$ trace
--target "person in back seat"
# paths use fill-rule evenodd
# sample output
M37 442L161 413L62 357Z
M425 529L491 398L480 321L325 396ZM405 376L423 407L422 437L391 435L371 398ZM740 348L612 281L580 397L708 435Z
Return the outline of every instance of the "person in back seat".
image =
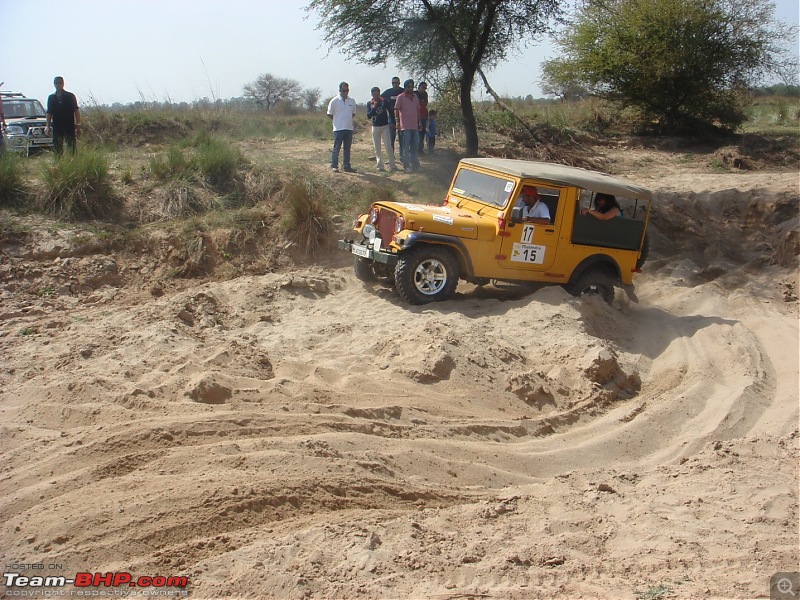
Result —
M614 195L602 193L597 193L595 197L595 209L582 209L581 214L590 215L600 220L608 220L613 218L622 216L622 211Z

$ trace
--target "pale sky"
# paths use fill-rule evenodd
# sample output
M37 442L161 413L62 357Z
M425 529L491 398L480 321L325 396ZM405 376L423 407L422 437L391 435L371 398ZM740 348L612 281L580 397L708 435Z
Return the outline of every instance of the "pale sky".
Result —
M123 103L141 100L193 101L204 97L224 99L241 96L243 86L265 73L298 80L304 88L320 87L324 100L335 95L339 81L349 81L352 95L358 102L367 102L371 86L389 88L392 75L417 78L416 74L403 72L391 64L385 68L368 67L333 51L330 56L316 28L317 15L306 18L305 0L0 0L0 46L2 90L20 91L44 101L53 90L52 81L57 74L65 77L65 88L77 95L81 105ZM555 55L547 38L539 46L532 46L488 75L491 86L502 95L540 97L540 62ZM777 18L798 24L798 0L776 0ZM481 95L482 85L475 92Z

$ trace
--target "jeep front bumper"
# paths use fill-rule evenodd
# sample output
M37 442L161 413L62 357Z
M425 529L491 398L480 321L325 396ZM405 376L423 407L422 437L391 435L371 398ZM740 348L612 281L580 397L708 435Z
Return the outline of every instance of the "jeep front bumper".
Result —
M398 260L398 255L380 250L377 251L366 244L361 244L351 240L344 239L338 242L338 248L357 256L393 267L395 266Z

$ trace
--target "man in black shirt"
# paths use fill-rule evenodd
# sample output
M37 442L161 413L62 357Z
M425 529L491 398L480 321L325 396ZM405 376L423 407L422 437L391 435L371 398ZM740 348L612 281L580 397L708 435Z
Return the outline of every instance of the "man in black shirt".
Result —
M64 90L64 79L60 75L54 78L55 93L50 95L47 102L46 125L47 134L52 130L54 145L54 149L58 155L62 155L65 141L74 155L76 151L76 136L81 127L81 117L76 98L74 94Z
M400 84L400 80L398 76L394 76L391 81L392 87L384 91L381 95L388 103L389 115L390 135L392 152L394 152L395 143L397 132L397 125L394 120L394 109L396 97L404 91ZM403 149L401 144L400 149L400 159L402 160Z

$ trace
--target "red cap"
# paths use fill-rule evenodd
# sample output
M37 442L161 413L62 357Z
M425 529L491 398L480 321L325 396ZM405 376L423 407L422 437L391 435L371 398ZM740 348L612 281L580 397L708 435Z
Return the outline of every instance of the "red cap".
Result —
M522 188L521 194L525 196L531 196L537 199L537 200L541 198L536 187L534 186L527 185Z

